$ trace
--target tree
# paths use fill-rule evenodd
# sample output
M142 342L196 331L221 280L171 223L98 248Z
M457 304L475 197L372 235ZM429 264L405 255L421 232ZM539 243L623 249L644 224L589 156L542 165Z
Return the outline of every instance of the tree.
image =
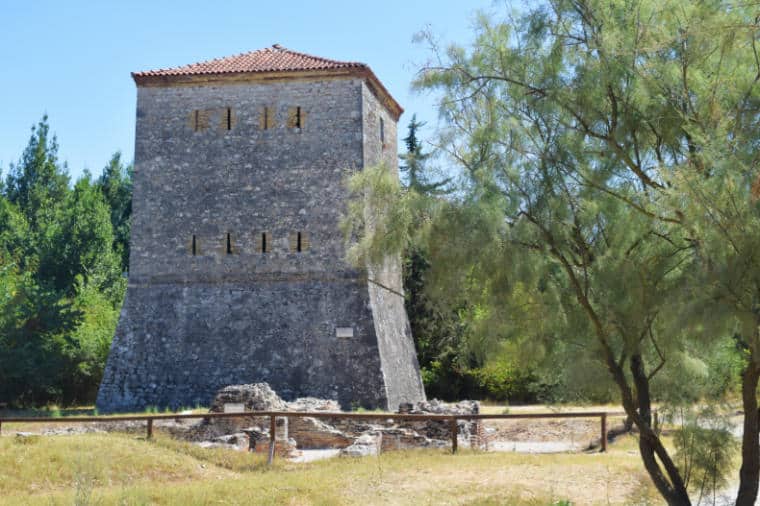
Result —
M418 121L414 113L408 125L408 133L404 140L406 147L406 152L398 156L403 163L399 168L402 174L406 173L407 179L407 188L420 194L425 195L441 195L447 193L446 187L451 181L450 177L436 182L430 181L431 168L425 166L425 162L429 160L431 153L423 153L422 146L418 138L418 130L426 124Z
M129 264L129 244L132 203L132 164L125 166L121 160L121 152L116 152L111 159L95 185L100 189L110 209L111 223L114 236L114 250L120 253L122 271L127 273Z
M68 403L92 400L103 370L108 349L114 331L126 284L120 264L121 248L112 231L111 217L118 219L126 242L130 185L127 171L115 156L98 185L93 183L87 173L70 189L65 167L58 164L55 137L51 136L46 116L36 127L19 163L13 167L0 196L0 400L19 405L37 405L51 401ZM107 204L106 197L113 203L113 209Z
M77 278L81 277L86 285L96 280L100 289L107 290L115 285L121 276L119 256L113 252L114 241L110 218L111 212L98 188L91 182L89 174L85 173L77 182L73 190L62 204L58 218L40 241L40 264L37 277L66 296L73 296L77 285Z
M756 48L758 25L751 5L678 2L553 0L532 9L523 16L496 23L482 15L471 51L453 45L420 73L416 86L441 92L441 114L447 123L440 140L464 176L460 197L437 209L430 234L451 262L431 260L445 286L466 286L462 281L476 279L482 303L495 315L550 351L558 349L595 361L617 391L625 411L638 430L641 458L656 488L669 504L691 504L684 473L665 446L652 420L652 398L681 403L704 395L705 367L690 367L724 344L726 335L735 335L744 355L742 391L745 415L738 504L752 505L757 495L758 470L757 381L759 366L756 309L760 300L751 238L736 247L737 236L758 238L756 206L751 200L750 187L758 171L757 145L760 62ZM720 317L708 322L699 307L721 308ZM385 195L387 207L410 205L408 200ZM365 239L357 247L384 247L375 240ZM410 236L407 232L386 242L391 246ZM522 304L515 294L528 293ZM388 227L373 227L389 236Z
M57 158L58 144L55 136L51 136L46 114L39 123L33 127L31 137L19 163L11 166L5 185L5 195L11 203L17 205L31 225L34 230L40 223L51 219L51 213L54 213L58 203L64 199L68 191L69 178L64 167L59 166Z
M414 241L403 253L403 282L405 289L405 307L409 318L418 358L425 382L426 389L439 397L447 397L453 383L461 383L461 375L452 379L452 371L461 369L462 344L462 327L458 321L456 307L439 308L433 305L425 292L427 274L430 268L429 257L421 241ZM431 155L423 151L421 142L418 138L418 130L424 125L413 115L408 125L408 135L404 138L406 152L398 156L402 162L399 168L400 172L406 174L405 190L421 199L433 199L445 194L450 178L437 182L431 182L430 169L426 164ZM427 216L421 212L411 217L413 229L423 227ZM440 374L440 370L445 370L450 374Z

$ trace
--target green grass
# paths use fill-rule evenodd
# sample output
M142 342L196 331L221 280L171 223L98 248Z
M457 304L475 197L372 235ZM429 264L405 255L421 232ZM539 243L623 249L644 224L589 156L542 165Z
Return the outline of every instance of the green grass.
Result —
M123 434L93 434L24 438L0 437L0 495L2 504L130 504L293 504L297 505L464 504L470 505L633 504L653 497L637 456L630 453L636 443L625 438L608 454L578 454L530 455L465 452L456 455L440 450L389 452L378 458L352 459L334 459L306 464L297 464L278 459L273 467L266 466L263 455L219 449L203 449L195 445L173 440L158 432L152 442Z

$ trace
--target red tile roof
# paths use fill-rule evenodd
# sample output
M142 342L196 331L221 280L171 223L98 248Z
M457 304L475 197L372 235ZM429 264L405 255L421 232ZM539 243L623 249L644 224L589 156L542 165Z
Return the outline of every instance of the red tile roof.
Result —
M137 85L167 85L205 76L212 78L245 74L285 73L289 72L300 73L347 73L365 78L370 88L385 104L397 120L403 110L373 73L369 66L363 63L338 61L293 51L276 44L270 47L236 55L178 67L137 72L131 74Z
M340 69L349 68L369 68L365 64L357 62L347 62L332 60L289 50L277 44L270 47L236 55L173 68L153 70L133 73L133 77L164 76L178 76L241 73L278 72Z

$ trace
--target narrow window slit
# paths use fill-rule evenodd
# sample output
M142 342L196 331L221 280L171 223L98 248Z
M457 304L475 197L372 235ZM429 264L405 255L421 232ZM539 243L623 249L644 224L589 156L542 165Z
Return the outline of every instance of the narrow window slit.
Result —
M226 110L226 122L227 130L231 130L232 124L232 117L231 108L228 107Z
M380 137L381 143L384 143L385 141L384 128L384 122L382 118L381 117L379 125L380 129Z
M302 252L302 236L301 232L298 232L297 235L296 251L298 252Z
M195 110L194 113L194 129L195 131L199 131L200 127L200 123L199 118L200 111L199 110Z
M295 124L296 128L301 128L301 108L300 106L296 108L296 120Z
M269 129L269 109L268 107L264 107L264 122L263 120L264 129Z
M232 254L231 235L230 233L227 233L226 240L226 252L228 255Z
M196 256L197 252L197 244L196 235L192 235L192 243L191 248L193 257L194 256Z
M262 253L266 253L267 251L267 238L266 233L262 233L261 238L261 251Z

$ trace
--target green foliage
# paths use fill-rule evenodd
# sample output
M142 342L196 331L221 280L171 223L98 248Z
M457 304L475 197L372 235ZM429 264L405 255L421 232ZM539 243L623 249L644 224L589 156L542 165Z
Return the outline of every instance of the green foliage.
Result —
M132 172L133 168L131 164L125 166L121 159L121 153L117 152L113 156L108 165L103 169L103 173L95 183L102 193L110 209L111 223L114 236L114 250L120 255L122 272L128 271L130 223L132 208Z
M105 291L111 289L121 276L119 257L113 251L114 242L109 209L102 195L91 182L89 174L85 174L75 185L74 188L60 204L60 209L56 222L48 228L40 246L40 262L38 276L41 281L52 284L54 289L69 296L74 295L78 277L81 277L84 283L96 283L99 288Z
M403 163L399 167L400 172L406 176L406 187L420 194L427 195L439 195L447 193L446 187L451 182L451 178L446 178L439 181L431 181L431 169L425 164L430 158L430 153L423 152L422 145L418 137L418 130L426 124L422 122L419 122L414 113L408 125L408 133L404 140L406 147L406 152L398 156Z
M7 177L4 192L6 197L11 203L15 204L33 226L53 219L54 210L67 194L69 179L65 167L61 167L58 162L57 155L58 147L56 138L50 134L46 115L36 126L32 127L32 135L19 163L10 167L10 171Z
M432 396L449 400L468 398L478 398L480 393L474 390L467 376L467 361L464 337L466 325L461 323L458 312L465 306L465 302L460 300L448 307L437 306L425 290L429 285L427 278L430 272L429 252L425 249L419 237L430 217L427 212L431 199L445 194L449 179L433 183L427 162L431 155L424 152L418 134L418 129L424 125L413 116L408 126L408 133L405 139L406 153L399 155L403 163L400 167L401 174L406 174L406 190L411 202L419 202L409 211L412 216L411 226L418 235L404 251L403 280L405 291L405 308L408 315L426 390Z
M349 256L356 265L382 263L388 251L404 254L404 282L407 309L421 367L423 379L428 395L448 400L479 398L524 402L545 394L547 390L529 368L502 368L503 360L494 366L488 366L486 354L474 334L486 331L482 309L468 302L476 299L482 290L475 285L476 277L458 279L452 290L442 290L440 280L429 278L439 273L429 262L433 257L444 265L451 265L463 260L443 256L457 253L456 249L439 250L437 244L427 239L431 236L447 233L447 228L466 229L473 233L462 241L493 240L494 236L484 237L482 223L498 228L499 211L486 215L479 212L466 216L453 213L449 202L440 198L451 179L435 183L425 163L429 155L423 152L417 134L420 124L413 117L407 138L407 153L400 158L407 164L401 169L408 172L408 186L403 186L396 175L383 166L367 168L349 179L348 186L354 197L343 225L348 240L359 238L350 245ZM457 226L438 218L459 220ZM471 248L464 248L458 251L472 254Z
M455 198L442 202L396 199L391 204L408 207L390 212L407 216L420 201L427 206L423 233L399 232L378 223L366 231L383 230L383 236L360 237L360 248L382 248L386 236L412 244L421 240L430 264L426 292L444 308L464 299L470 351L478 361L494 352L494 342L511 341L536 363L539 376L555 369L558 386L579 391L614 392L639 432L642 458L656 487L669 504L689 503L687 488L672 456L651 426L652 399L680 405L717 394L714 379L726 386L736 383L736 367L716 368L714 353L728 354L726 340L733 340L739 354L743 407L753 429L744 433L744 468L739 503L753 503L758 474L757 387L760 374L760 256L760 219L757 133L760 121L760 97L756 10L751 5L673 1L555 1L529 6L524 14L499 18L483 15L477 21L474 43L437 50L433 64L421 70L416 87L439 92L443 126L438 143L461 174Z
M698 499L698 504L727 486L729 473L733 466L733 458L738 446L732 434L730 422L710 408L699 411L680 409L669 413L670 421L678 424L673 440L676 450L674 457L684 477L686 484Z
M0 400L14 404L39 404L62 397L59 374L64 365L64 359L60 351L65 334L72 331L81 315L71 307L71 303L51 291L38 286L29 273L14 273L9 269L0 281L4 295L0 312L3 316L0 331Z
M61 348L61 352L67 360L68 367L64 374L62 387L65 392L77 392L77 401L90 401L95 398L109 352L112 338L118 321L120 304L125 292L126 284L122 282L118 292L109 291L105 292L95 285L79 285L73 302L74 307L82 316L77 328L69 335ZM120 302L114 306L114 297Z
M66 404L93 400L100 380L127 282L121 275L121 247L113 232L112 215L123 216L130 186L110 173L103 176L101 184L93 184L87 173L70 188L66 167L58 164L57 145L45 117L32 131L32 136L18 164L12 166L0 197L0 401L16 405L41 405L51 402ZM120 196L107 201L106 197L115 193ZM118 166L119 158L115 156L111 164ZM110 203L121 207L115 211L110 208ZM128 222L121 232L128 234Z
M491 399L500 401L521 402L531 401L540 398L538 379L534 372L529 368L523 367L509 360L502 359L489 361L482 367L471 370L470 374L474 377L479 388Z
M416 196L415 192L405 192L399 182L398 176L384 165L365 168L348 179L346 184L352 198L348 206L347 214L340 224L349 245L347 255L351 262L357 265L372 265L382 264L386 258L386 251L401 253L409 242L412 219L412 210Z

